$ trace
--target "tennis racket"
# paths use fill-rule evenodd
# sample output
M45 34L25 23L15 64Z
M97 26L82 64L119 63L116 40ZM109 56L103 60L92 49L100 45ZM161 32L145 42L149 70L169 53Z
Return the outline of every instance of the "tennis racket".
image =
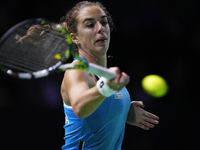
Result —
M44 77L54 73L58 73L64 71L68 69L75 69L84 70L92 74L102 76L108 79L113 79L116 75L116 74L103 67L90 63L86 62L79 57L77 52L74 50L73 43L69 35L65 29L60 25L42 18L35 19L26 20L17 24L11 28L1 37L0 42L0 66L1 70L9 75L22 79L34 79ZM72 58L76 58L80 63L76 65L68 63L68 61Z

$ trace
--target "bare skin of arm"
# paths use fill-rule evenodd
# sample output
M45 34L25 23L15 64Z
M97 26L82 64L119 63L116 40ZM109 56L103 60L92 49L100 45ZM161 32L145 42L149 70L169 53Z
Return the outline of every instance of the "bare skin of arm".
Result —
M64 103L70 106L72 106L73 110L77 117L82 118L84 118L92 114L101 104L105 99L106 97L100 94L96 86L96 80L94 76L84 71L78 70L72 69L74 70L67 70L65 73L63 81L61 87L61 93ZM109 69L114 72L118 73L118 74L115 79L112 80L107 83L111 87L115 87L114 91L115 90L120 90L129 82L128 77L125 73L119 73L119 69L116 67Z

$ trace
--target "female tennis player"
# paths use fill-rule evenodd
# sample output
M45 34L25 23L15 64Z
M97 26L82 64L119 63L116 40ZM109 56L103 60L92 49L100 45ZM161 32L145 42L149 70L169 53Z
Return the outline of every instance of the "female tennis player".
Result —
M142 109L144 106L141 101L133 101L131 102L129 94L125 87L129 82L129 76L125 73L120 71L119 67L113 67L108 70L115 72L117 75L113 80L108 80L102 77L97 77L84 71L76 70L74 69L66 71L61 86L61 94L64 102L65 122L64 128L65 130L65 145L61 146L63 150L77 150L81 141L84 143L82 149L93 150L120 150L123 140L126 122L130 124L141 128L147 130L154 127L154 124L158 124L158 117ZM61 18L62 26L66 28L70 35L76 47L80 57L84 59L85 61L99 65L103 67L107 67L107 53L110 42L110 33L113 27L113 23L110 14L102 4L98 2L92 2L84 1L76 4L65 16ZM72 63L76 64L79 60L74 60Z

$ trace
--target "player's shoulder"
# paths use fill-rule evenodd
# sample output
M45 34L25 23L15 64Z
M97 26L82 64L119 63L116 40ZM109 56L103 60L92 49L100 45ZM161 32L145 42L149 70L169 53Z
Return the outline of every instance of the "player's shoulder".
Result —
M75 80L80 81L84 81L82 80L87 81L88 77L90 76L88 72L87 74L87 72L83 70L73 69L69 69L65 71L64 78L65 80L69 80L74 81ZM70 64L78 65L80 63L78 61L74 61Z

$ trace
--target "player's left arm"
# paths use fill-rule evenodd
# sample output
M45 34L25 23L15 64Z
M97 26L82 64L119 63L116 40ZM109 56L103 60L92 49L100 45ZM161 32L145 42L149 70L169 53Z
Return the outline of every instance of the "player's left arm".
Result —
M145 130L149 130L150 128L154 128L154 124L158 124L159 122L159 117L149 112L148 112L141 108L141 107L145 107L144 106L142 101L132 101L131 104L128 115L127 120L126 122L131 125L139 127Z

